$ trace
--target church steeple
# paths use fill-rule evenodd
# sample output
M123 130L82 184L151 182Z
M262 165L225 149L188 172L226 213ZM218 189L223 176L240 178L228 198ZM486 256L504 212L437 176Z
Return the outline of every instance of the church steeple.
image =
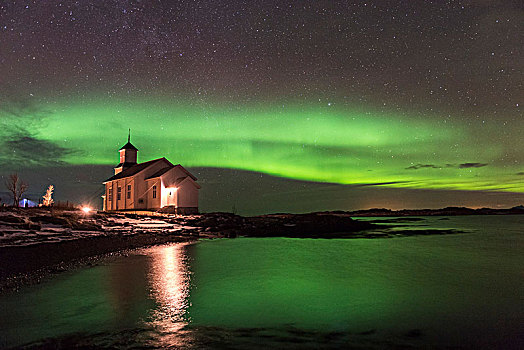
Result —
M123 171L132 166L137 164L137 155L138 149L130 143L130 130L129 128L128 137L128 142L119 150L120 156L120 160L119 164L115 168L115 175Z

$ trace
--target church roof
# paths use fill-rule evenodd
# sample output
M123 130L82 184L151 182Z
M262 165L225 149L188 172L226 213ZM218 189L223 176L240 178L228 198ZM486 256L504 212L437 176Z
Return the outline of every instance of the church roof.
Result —
M185 177L180 177L175 180L175 186L179 185L182 182L187 178L189 177L187 176Z
M187 176L182 178L191 177L195 182L197 179L196 177L179 164L176 165L172 166L171 166L161 169L152 175L146 178L146 180L156 178L161 176L164 174L168 171L174 168L178 168L182 170ZM178 181L179 179L183 179L181 178L180 178L176 180Z
M120 150L129 149L138 151L139 150L128 141L121 149L120 147Z
M190 173L189 176L181 177L177 178L175 182L175 186L177 186L181 184L183 182L187 180L191 182L199 189L202 187L197 183L195 182L194 177Z
M146 178L146 180L159 177L174 167L175 166L171 166L169 167L168 167L161 169L154 174Z
M182 166L179 164L178 164L174 166L177 167L183 171L185 173L191 178L195 181L198 179L191 173Z
M116 168L123 167L128 168L133 166L137 164L138 163L125 162L124 163L120 163L114 167Z
M153 160L137 164L128 168L104 181L105 182L107 182L127 177L132 176L144 170L155 163L159 161L164 160L171 165L170 166L169 168L173 167L173 165L163 157L158 159Z

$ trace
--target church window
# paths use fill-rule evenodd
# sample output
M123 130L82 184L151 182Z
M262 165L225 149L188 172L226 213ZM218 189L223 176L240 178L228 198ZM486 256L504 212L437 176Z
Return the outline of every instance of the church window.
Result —
M113 193L112 188L109 188L108 191L108 201L110 201L111 203L112 199L112 195Z
M157 187L158 186L154 185L152 191L152 197L155 198L157 197Z
M131 197L131 185L127 185L127 199L130 199Z
M117 188L117 200L121 200L121 188L119 185Z

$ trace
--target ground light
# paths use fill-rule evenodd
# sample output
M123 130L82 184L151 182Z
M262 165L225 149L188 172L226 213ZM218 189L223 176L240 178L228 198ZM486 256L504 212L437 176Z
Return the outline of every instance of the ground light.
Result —
M86 214L90 213L92 210L90 207L86 206L84 206L83 208L82 206L82 211Z

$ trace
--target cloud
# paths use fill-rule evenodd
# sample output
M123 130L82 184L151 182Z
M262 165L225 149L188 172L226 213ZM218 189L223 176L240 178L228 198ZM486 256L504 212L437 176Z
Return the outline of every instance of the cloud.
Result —
M420 164L413 165L409 167L408 167L404 169L411 170L415 170L423 168L429 168L438 169L443 167L437 165L431 164L422 164L418 163Z
M471 162L472 163L452 164L439 165L433 164L421 164L421 163L410 166L404 169L409 170L415 170L423 168L439 169L446 168L456 168L460 169L469 168L478 168L487 166L489 164L485 163Z
M487 166L489 164L483 163L478 163L474 162L476 163L463 163L459 165L459 168L478 168Z
M1 144L6 151L0 158L0 164L5 165L9 165L21 167L36 165L62 165L66 163L61 160L66 156L75 153L73 150L62 147L48 141L39 139L27 134L16 134L11 136Z
M389 185L405 183L409 183L411 181L392 181L390 182L384 182L376 183L362 184L352 185L355 187L361 187L378 186L385 186Z
M75 150L62 147L52 142L38 137L38 129L45 123L45 119L51 114L48 111L40 107L30 99L18 98L0 95L2 102L0 106L0 148L2 151L0 154L0 166L7 168L20 168L34 166L50 166L65 165L63 158L68 155L75 154Z

